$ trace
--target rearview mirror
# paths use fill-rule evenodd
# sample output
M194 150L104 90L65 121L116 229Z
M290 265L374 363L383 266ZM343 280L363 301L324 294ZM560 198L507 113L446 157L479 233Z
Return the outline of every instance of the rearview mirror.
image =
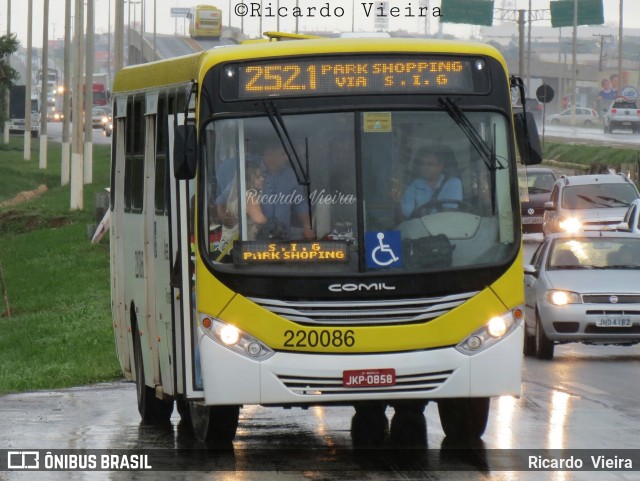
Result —
M177 180L189 180L195 178L197 163L197 143L196 126L193 124L179 125L175 129L174 148L174 175Z
M535 120L532 112L520 112L513 115L516 140L522 164L527 165L535 165L542 163L542 152L541 145Z

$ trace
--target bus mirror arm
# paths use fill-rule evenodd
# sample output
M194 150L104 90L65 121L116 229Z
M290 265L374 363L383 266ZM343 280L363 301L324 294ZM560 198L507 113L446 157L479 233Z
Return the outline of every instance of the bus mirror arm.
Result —
M194 178L196 173L197 159L197 143L196 126L193 124L176 125L174 144L174 175L177 180L189 180Z

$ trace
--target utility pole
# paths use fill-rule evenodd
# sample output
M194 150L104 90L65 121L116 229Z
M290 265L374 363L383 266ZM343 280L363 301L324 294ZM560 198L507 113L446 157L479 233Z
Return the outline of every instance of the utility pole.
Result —
M64 40L63 93L63 115L62 134L61 157L61 186L69 185L70 173L70 137L69 132L71 113L71 54L71 0L65 0L65 31Z
M592 35L598 37L598 41L600 49L599 56L599 72L603 72L603 52L604 42L605 38L612 39L612 35L602 34L594 34Z
M73 99L72 103L73 107L72 140L71 171L71 199L70 206L71 210L81 210L84 208L83 203L83 174L84 170L83 147L83 131L82 127L83 121L83 80L82 69L83 61L84 21L84 4L83 0L75 0L75 16L74 20L75 42L75 65L73 79Z
M619 32L618 39L619 37L618 54L618 82L619 90L621 91L627 85L623 85L623 67L622 67L623 49L623 0L619 0Z
M114 48L115 52L114 57L114 71L113 78L115 78L116 74L122 69L124 64L123 60L124 40L124 0L115 0L115 15L114 22L115 26L114 31Z
M573 13L573 26L572 49L572 86L571 125L575 127L576 121L575 115L576 111L576 104L577 74L576 70L577 66L577 34L578 12L578 0L574 0Z
M48 104L48 29L49 7L49 0L43 0L43 33L42 64L41 68L42 76L41 83L40 134L40 142L39 169L47 169L47 140Z
M524 36L525 10L518 10L518 20L519 42L519 68L518 75L523 78L524 74Z
M530 95L531 65L531 41L532 19L532 0L529 0L528 9L528 23L527 28L528 32L527 39L527 59L526 82L526 91L528 95Z
M24 160L31 160L31 99L32 77L32 40L33 0L28 0L28 22L26 65L25 92L25 118L24 141L24 145L23 156Z
M84 113L84 153L83 174L84 184L92 184L92 156L93 144L92 140L93 130L92 116L93 96L94 52L95 54L94 37L94 0L86 0L87 4L86 36L85 61L85 80Z
M8 144L10 139L9 130L9 125L8 121L10 114L10 88L5 91L5 111L7 122L6 120L4 124L3 139L3 143ZM11 0L7 0L7 37L10 37L11 31ZM11 57L7 54L7 61L8 63Z

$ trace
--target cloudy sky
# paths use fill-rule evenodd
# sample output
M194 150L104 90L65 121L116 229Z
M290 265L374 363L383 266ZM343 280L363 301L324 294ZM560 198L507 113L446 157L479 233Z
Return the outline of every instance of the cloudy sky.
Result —
M279 16L279 28L284 31L295 31L295 19L292 13L297 1L304 14L299 20L300 30L351 30L351 15L355 8L355 30L374 31L374 9L366 16L367 6L372 2L368 0L143 0L132 0L131 5L125 0L125 24L129 18L128 13L130 8L132 22L141 18L141 8L144 4L147 31L152 32L155 6L156 32L166 34L183 33L184 20L171 17L170 8L184 8L203 3L210 3L222 9L225 25L229 20L229 15L239 3L262 5L262 31L277 30L277 15L265 16L270 11L275 14L279 5L283 12L289 12L289 16ZM390 6L399 8L399 17L389 19L389 30L403 29L419 32L425 32L425 17L418 17L419 6L425 2L429 4L429 29L433 32L438 28L437 19L430 18L434 7L439 7L441 0L390 0ZM20 41L26 46L27 28L27 0L11 0L11 31L17 33ZM64 12L65 0L50 0L49 38L62 38L64 33ZM95 0L96 18L96 33L108 32L110 17L112 31L115 0ZM623 26L640 28L640 0L624 0ZM42 44L42 20L43 0L33 0L33 46L39 48ZM620 0L603 0L606 24L618 26ZM255 14L244 17L244 29L249 34L255 36L259 33L259 17ZM495 0L495 8L528 8L529 0ZM444 32L467 36L473 32L473 28L460 25L445 24ZM7 0L0 0L0 34L5 34L7 26ZM531 0L533 9L549 9L549 0ZM231 14L231 25L241 27L240 17ZM327 5L330 15L323 17L318 10ZM549 26L549 22L539 21L534 25ZM318 7L316 13L305 10L312 6Z

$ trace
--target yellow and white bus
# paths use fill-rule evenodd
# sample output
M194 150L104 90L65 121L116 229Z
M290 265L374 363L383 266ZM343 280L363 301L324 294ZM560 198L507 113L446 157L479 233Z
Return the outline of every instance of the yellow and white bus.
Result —
M189 20L189 35L193 38L197 39L212 38L219 39L222 33L222 11L214 6L208 5L198 5L191 8L187 16Z
M494 48L482 44L414 39L314 39L240 45L122 69L115 79L111 201L111 239L112 305L118 356L125 376L136 381L139 411L146 422L167 422L175 404L204 440L233 440L242 406L354 405L358 422L374 440L385 438L386 409L422 413L427 402L436 400L444 432L450 437L479 438L486 430L491 396L520 395L523 340L523 278L516 146L524 163L540 162L535 126L512 116L510 84L520 79L509 78L503 58ZM420 151L437 150L445 160L442 179L457 178L459 198L438 198L401 217L392 191L407 189L419 168Z

